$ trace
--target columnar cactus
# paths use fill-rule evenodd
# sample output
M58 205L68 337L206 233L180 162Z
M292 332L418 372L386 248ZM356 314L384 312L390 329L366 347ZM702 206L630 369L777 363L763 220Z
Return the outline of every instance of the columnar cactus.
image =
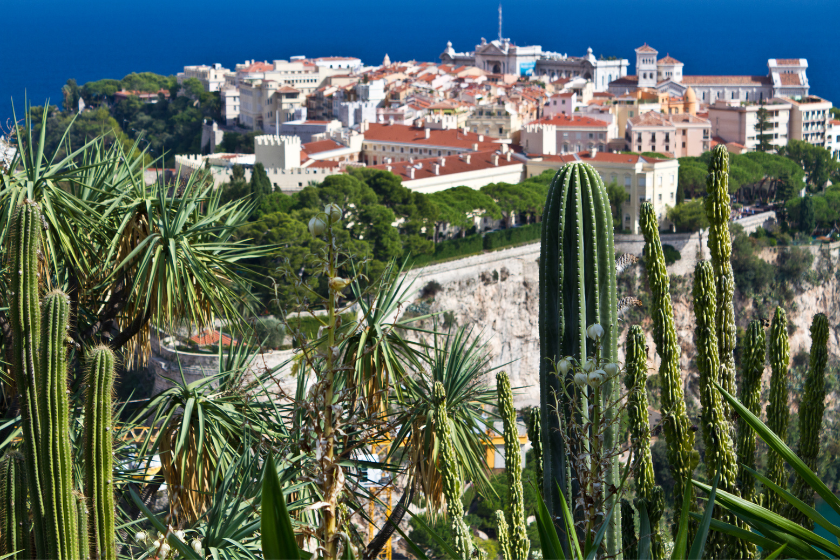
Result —
M735 368L734 351L736 344L736 329L734 309L734 273L730 261L732 246L729 228L731 209L729 190L729 153L724 145L720 144L712 152L712 158L709 164L707 180L707 195L705 199L705 210L710 224L707 244L709 248L714 271L717 292L716 327L721 370L720 383L724 389L735 395ZM724 401L723 408L726 418L731 417L731 407Z
M445 389L440 382L436 382L433 391L433 395L436 404L435 415L435 434L439 442L439 451L438 464L442 471L443 492L446 499L447 514L450 518L455 534L454 550L459 554L460 560L470 560L473 550L473 545L469 531L463 519L464 515L463 505L461 501L461 475L452 440L450 422L447 413Z
M719 361L718 344L715 319L716 303L715 275L711 264L707 261L700 261L695 268L693 293L694 309L696 322L695 337L701 407L701 424L705 447L705 463L708 479L720 477L719 487L729 492L736 492L737 460L731 434L730 422L725 415L721 396L715 385L723 371ZM708 556L712 558L740 558L753 556L738 544L743 541L714 530L709 536L706 548ZM735 522L733 515L722 508L716 508L715 517L731 524Z
M541 422L540 408L532 408L528 420L527 432L529 440L531 444L536 470L536 476L538 481L543 481L543 468L542 445L540 436Z
M811 335L812 339L809 368L803 395L799 407L799 416L800 436L797 454L813 472L817 473L817 459L820 449L820 434L825 408L825 372L828 355L827 345L829 332L827 316L821 313L814 316L811 327ZM791 492L805 503L813 507L814 503L814 491L802 477L797 474ZM785 516L813 530L813 521L788 503Z
M76 492L74 495L76 509L77 521L78 547L79 545L78 556L80 560L88 560L91 558L89 542L90 533L89 532L87 502L83 494Z
M761 321L753 320L748 327L741 360L742 368L739 399L756 417L761 415L761 383L766 357L766 340L764 327ZM756 434L745 421L739 416L737 428L737 440L736 449L738 464L737 486L740 491L742 498L752 502L756 501L755 479L752 475L744 470L744 466L755 469Z
M657 352L661 358L660 371L663 426L668 450L668 457L675 483L674 492L676 517L682 509L682 501L687 484L691 488L691 478L696 459L694 448L694 434L687 414L679 365L680 351L675 329L670 291L670 282L658 229L658 221L652 205L646 201L640 208L640 223L645 239L646 268L652 295L650 314L653 321L654 336ZM691 506L694 510L693 489L689 489Z
M44 500L44 535L51 558L75 558L79 550L76 512L73 494L74 489L72 457L69 428L69 405L66 353L65 345L69 328L70 305L68 295L55 289L44 297L42 307L40 358L39 400L41 439L39 452L41 456L42 489Z
M510 560L512 559L511 555L509 533L509 527L506 521L504 512L500 510L496 510L494 514L497 526L497 540L501 550L502 560Z
M42 222L38 204L27 199L14 210L11 226L11 244L9 272L9 302L13 339L13 365L22 418L22 435L27 479L32 507L33 531L38 555L49 555L44 539L43 526L43 497L39 464L40 426L39 403L38 399L40 326L41 318L39 292L40 283L39 260Z
M627 406L631 441L635 450L634 455L639 462L635 475L637 496L649 504L653 504L656 485L650 446L651 431L649 421L647 391L646 385L648 371L645 336L641 326L632 325L627 335L626 346L625 385L628 389ZM648 505L648 511L651 523L651 550L653 560L661 560L664 556L664 548L659 530L659 516L654 519L651 515L651 509ZM628 555L625 550L626 558L635 558ZM624 513L624 504L622 504L622 513Z
M0 461L0 555L17 560L27 560L33 556L30 551L29 526L29 516L26 499L27 484L24 459L22 454L16 451L8 451Z
M107 346L100 346L91 350L87 357L87 367L88 371L85 416L85 463L86 467L85 490L91 504L89 517L91 530L91 552L93 557L108 560L116 559L115 526L115 512L113 491L112 416L112 394L114 381L115 359L113 352Z
M567 451L560 429L561 423L572 411L564 396L575 392L561 389L561 383L571 388L572 379L561 379L554 375L556 362L569 355L582 362L594 351L594 342L587 343L586 328L597 322L605 331L601 340L602 358L609 363L617 361L617 296L613 222L607 193L599 174L589 164L574 162L561 167L550 185L543 216L540 262L540 375L543 457L543 495L553 517L561 516L558 487L569 496L573 489L569 466L566 460ZM605 541L607 556L621 555L620 516L614 514ZM607 479L607 485L618 487L617 457L611 462ZM618 384L610 382L601 389L611 402L618 399ZM607 422L612 426L605 438L604 445L609 448L617 443L616 428L608 417ZM609 408L608 415L614 414L614 408Z
M770 401L767 408L767 425L784 441L786 440L789 420L788 387L788 370L790 359L790 350L787 329L786 313L781 307L777 307L771 324L769 336L769 355L772 372L770 384ZM786 488L787 475L782 457L770 449L768 457L768 465L767 478L781 487ZM778 493L764 489L764 506L775 513L781 513L784 502Z
M525 507L521 476L522 472L521 457L521 450L511 387L507 373L502 371L497 374L497 386L499 411L503 421L504 430L505 467L507 472L509 488L509 501L506 513L506 519L510 534L509 540L510 552L512 560L527 560L530 543L528 539L525 521Z

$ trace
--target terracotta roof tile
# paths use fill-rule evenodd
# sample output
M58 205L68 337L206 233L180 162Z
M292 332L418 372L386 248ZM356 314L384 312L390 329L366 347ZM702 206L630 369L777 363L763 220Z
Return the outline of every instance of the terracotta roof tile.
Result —
M253 73L269 71L274 69L274 65L266 62L256 62L248 66L244 67L238 69L239 72L248 73Z
M563 128L595 127L600 128L607 128L609 124L604 121L588 117L576 116L570 117L559 114L549 118L545 118L534 121L528 124L548 124Z
M779 65L799 65L800 63L800 59L796 58L798 59L776 59L776 64Z
M659 52L645 43L643 46L637 48L635 52L645 52L645 53L649 52L654 53Z
M555 161L564 163L568 163L577 161L590 162L619 163L634 165L640 162L657 163L667 161L666 159L653 158L636 154L618 154L606 152L596 152L594 159L589 151L583 151L572 154L554 155L542 155L543 161Z
M667 56L663 58L659 60L658 60L657 64L667 65L676 64L684 64L679 61L675 59L668 54Z
M498 154L496 150L474 152L470 153L470 163L466 163L466 158L454 156L415 159L413 163L406 161L370 166L372 168L386 170L390 166L391 172L401 177L402 181L411 181L410 168L414 167L414 180L423 179L438 176L449 175L498 167L503 167L512 165L523 164L522 160L512 157L509 162L504 155ZM438 168L438 175L434 174L435 164L439 164L442 158L446 163ZM494 156L498 157L496 166L493 161Z
M724 85L738 85L742 84L757 85L771 85L772 81L770 77L766 76L683 76L682 83L688 85L703 85L707 84Z
M629 75L616 79L609 83L610 86L632 85L633 86L637 85L639 77L635 75Z
M313 154L327 151L342 148L344 147L344 145L332 139L325 140L317 141L302 144L301 148L303 153L309 154Z
M429 138L425 138L425 129L423 128L405 125L377 123L371 123L365 134L365 141L392 143L399 143L472 149L474 144L478 144L480 151L496 148L499 144L485 140L480 141L478 133L464 132L460 129L439 130L435 129L429 129Z
M798 74L786 73L780 73L779 76L781 85L786 86L800 86L802 85L800 77Z

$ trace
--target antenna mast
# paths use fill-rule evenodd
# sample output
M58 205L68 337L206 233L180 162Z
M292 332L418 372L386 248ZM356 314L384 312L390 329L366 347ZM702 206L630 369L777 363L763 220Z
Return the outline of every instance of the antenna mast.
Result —
M498 10L499 14L499 40L501 43L503 39L502 30L502 6L500 2Z

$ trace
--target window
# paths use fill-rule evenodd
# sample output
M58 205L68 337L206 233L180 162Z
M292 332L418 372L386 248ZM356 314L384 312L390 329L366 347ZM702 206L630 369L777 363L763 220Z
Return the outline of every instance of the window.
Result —
M682 142L682 148L685 149L686 147L686 143L684 142Z
M642 142L642 135L641 133L637 133L637 142Z
M504 133L503 128L504 127L499 127L499 134L502 135Z
M624 183L626 187L630 187L631 185L631 176L628 174L626 174L624 179Z
M661 175L658 177L659 181L658 182L659 186L662 186L663 184L663 177ZM660 194L660 198L661 200L661 196Z
M670 195L671 200L675 199L674 198L674 192L671 192Z
M658 200L661 201L662 199L662 194L659 194L658 196Z
M638 180L638 185L641 187L645 187L646 185L646 177L645 175L641 175Z
M630 110L632 111L628 111L628 115L630 118L634 117L634 111Z
M670 183L673 185L675 182L675 174L672 173L670 176Z

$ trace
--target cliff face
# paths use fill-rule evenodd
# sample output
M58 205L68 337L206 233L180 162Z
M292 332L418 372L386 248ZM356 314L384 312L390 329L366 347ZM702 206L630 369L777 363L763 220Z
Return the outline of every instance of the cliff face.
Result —
M471 326L487 341L493 367L505 364L513 386L522 388L515 397L517 407L538 405L539 399L539 331L538 318L539 284L538 267L539 245L521 247L420 269L415 286L419 291L432 280L440 283L441 289L429 302L431 311L445 314L454 324ZM829 340L829 355L840 357L840 284L834 274L818 286L807 284L787 309L791 330L791 355L809 351L811 342L809 329L813 315L820 312L827 314L832 329ZM676 327L682 350L681 364L689 395L695 393L697 372L694 366L694 317L690 292L691 278L686 276L683 288L673 298ZM739 326L745 328L750 320L760 318L752 300L740 296L736 301L736 315ZM649 355L651 374L658 370L659 362L652 339L650 321L644 318L642 324L648 334ZM673 275L693 270L691 254L687 250L671 270ZM623 343L629 323L623 322L618 355L623 359ZM486 382L494 384L494 377L489 375ZM838 264L836 257L831 263L835 270Z

